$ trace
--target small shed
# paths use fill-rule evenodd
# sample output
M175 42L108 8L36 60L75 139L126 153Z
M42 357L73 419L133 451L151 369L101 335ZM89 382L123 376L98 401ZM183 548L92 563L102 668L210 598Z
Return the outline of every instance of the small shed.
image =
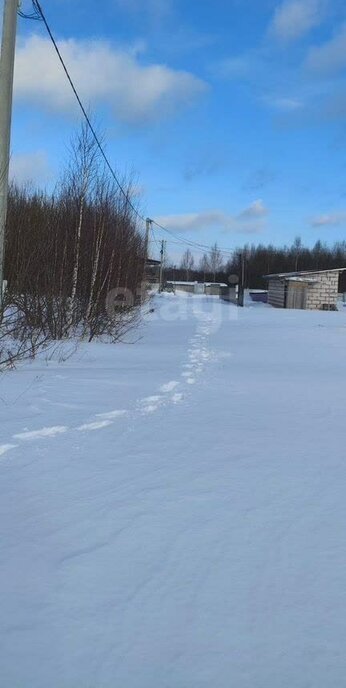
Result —
M340 273L346 271L346 267L336 269L273 274L265 276L269 283L268 292L268 303L275 307L282 308L297 309L320 310L337 310L338 290Z
M166 284L171 287L176 291L181 291L193 294L199 294L212 295L219 296L221 292L221 288L228 286L222 283L212 283L180 281L176 281L168 280Z
M209 283L205 283L204 288L205 294L211 296L220 296L221 292L223 288L227 287L228 286L224 283L211 282Z
M169 287L173 287L174 291L184 292L192 294L199 293L199 282L183 281L167 280L166 285ZM203 288L202 291L203 294Z

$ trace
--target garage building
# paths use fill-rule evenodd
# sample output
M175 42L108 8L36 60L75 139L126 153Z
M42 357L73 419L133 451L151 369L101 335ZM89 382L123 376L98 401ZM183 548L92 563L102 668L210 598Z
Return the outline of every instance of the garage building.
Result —
M346 270L346 268L339 268L337 269L270 274L265 277L269 284L268 293L268 303L275 307L281 308L319 310L337 310L339 280L340 274Z

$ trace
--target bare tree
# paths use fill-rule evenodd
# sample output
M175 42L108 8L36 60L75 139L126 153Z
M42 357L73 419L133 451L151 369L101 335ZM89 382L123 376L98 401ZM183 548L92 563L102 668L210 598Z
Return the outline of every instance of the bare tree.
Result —
M133 203L133 184L124 177L121 181L125 194L121 193L110 176L86 130L82 128L79 136L74 141L70 163L59 184L52 195L25 188L10 187L6 241L5 278L8 286L0 317L0 367L26 355L34 355L38 347L50 341L73 337L85 337L89 339L103 335L115 341L138 322L139 313L136 294L141 291L144 260L144 239L137 226ZM106 306L108 293L115 288L125 289L134 296L129 304L120 303L109 313Z
M186 281L189 281L189 277L191 272L193 269L195 261L194 262L194 257L190 249L187 249L183 255L181 260L180 269L185 271L186 273Z
M213 281L216 282L216 274L222 270L223 264L222 252L218 248L217 243L215 243L210 250L208 262L209 262L210 270L213 275Z
M203 280L205 283L208 273L211 271L210 266L209 258L207 254L205 253L201 258L200 260L199 267L200 272L203 273Z
M83 123L79 132L71 144L70 162L67 177L64 183L66 193L70 200L72 207L75 206L75 222L72 230L73 242L73 266L69 313L67 321L67 326L68 330L72 326L74 319L76 307L76 300L81 257L81 243L82 231L85 217L87 201L92 199L98 171L100 163L100 155L98 146L86 123Z
M295 257L294 262L294 267L295 271L298 271L299 259L303 246L302 247L302 242L301 237L297 236L296 235L292 248Z

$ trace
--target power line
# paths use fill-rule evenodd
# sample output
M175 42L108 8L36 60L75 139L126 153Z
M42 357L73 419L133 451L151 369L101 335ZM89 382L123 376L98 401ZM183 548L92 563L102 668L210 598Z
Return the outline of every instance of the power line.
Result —
M26 14L19 10L20 16L29 19L42 20L44 24L72 90L82 113L108 169L123 196L138 219L144 222L147 220L139 212L132 202L125 190L114 170L106 154L98 136L92 124L67 67L47 20L39 0L32 0L34 12L30 14ZM163 231L169 234L182 243L196 250L203 251L211 251L214 247L191 241L178 235L152 219L153 224ZM219 252L229 256L233 254L233 249L226 249L218 248Z
M39 0L32 0L34 8L38 13L44 24L58 56L60 62L84 117L107 167L109 170L119 189L128 203L132 210L139 219L144 222L145 219L139 212L132 202L121 183L108 159L97 134L92 124L85 108L74 84L56 41L51 30L40 3Z
M178 241L176 243L188 245L196 250L199 250L203 252L213 250L213 246L203 244L198 242L194 242L181 236L176 234L171 230L161 225L155 221L153 221L153 224L165 232L171 235L171 236ZM221 254L232 256L235 250L236 249L219 248L218 246L217 249ZM174 244L175 242L170 241Z
M34 11L30 13L27 13L23 12L20 8L21 4L20 2L19 7L17 11L19 16L25 19L36 20L40 21L41 20L41 16L33 0L32 4L33 4Z
M157 239L156 238L154 231L151 226L151 235L159 251L160 251L160 245Z
M153 220L153 222L157 227L166 232L170 234L181 242L187 244L208 250L212 250L213 246L200 243L201 242L195 242L185 238L180 235L175 234L173 231L162 225ZM218 250L223 253L228 253L232 254L235 249L231 248L219 248L218 246Z
M202 253L200 254L205 254L207 249L199 247L196 243L196 245L190 245L194 250L195 251ZM183 242L170 239L169 242L170 244L180 246L187 246ZM225 253L217 248L218 252L221 253L226 256L229 257L233 254L231 253ZM211 248L212 247L208 247L210 252Z
M207 247L202 248L198 244L194 245L189 244L189 247L193 249L193 251L205 255L206 251L206 248L210 251L210 247ZM173 245L186 247L185 241L180 241L172 239L168 239L168 245ZM220 250L220 254L222 254L224 258L229 260L233 257L236 252L236 248L233 251L227 252ZM152 228L152 235L157 247L160 251L160 246L159 242L155 237L154 231Z
M18 14L21 18L40 21L41 19L42 18L38 15L34 13L28 14L25 13L20 10L18 10Z

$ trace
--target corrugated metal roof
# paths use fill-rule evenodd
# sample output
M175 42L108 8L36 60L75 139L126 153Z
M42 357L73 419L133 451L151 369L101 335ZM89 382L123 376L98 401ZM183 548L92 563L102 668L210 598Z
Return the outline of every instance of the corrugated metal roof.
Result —
M308 277L289 277L285 279L290 282L295 282L307 284L317 284L318 282L318 280L314 279L311 278L307 276Z
M160 261L153 259L147 258L145 262L145 265L148 266L157 266L161 264Z
M283 273L278 273L270 274L263 277L268 280L276 278L283 279L293 277L298 277L308 275L314 275L326 273L338 273L346 271L346 267L342 267L342 268L319 270L302 271Z

